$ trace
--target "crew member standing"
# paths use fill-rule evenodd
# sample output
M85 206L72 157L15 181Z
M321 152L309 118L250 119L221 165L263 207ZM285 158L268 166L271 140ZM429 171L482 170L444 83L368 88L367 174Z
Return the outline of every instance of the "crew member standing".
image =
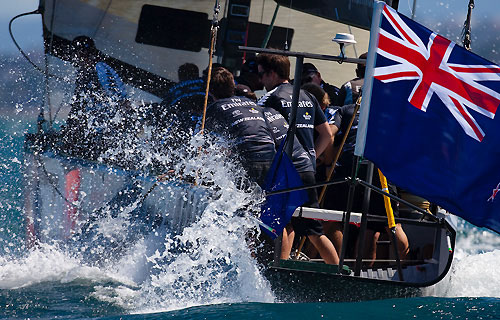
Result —
M313 83L321 87L328 95L331 105L338 105L339 95L339 88L335 86L325 82L322 78L321 74L314 64L310 63L303 63L302 80L302 85L309 83Z
M356 74L356 78L349 81L342 85L339 92L338 97L339 105L341 106L349 104L355 104L361 92L364 83L365 65L363 64L358 64L356 70L355 69ZM364 53L359 56L359 59L367 59L367 53Z
M289 83L290 65L288 57L274 54L259 54L257 58L258 70L261 81L268 92L259 100L258 104L265 107L272 108L280 112L288 122L292 104L293 86ZM315 169L316 157L322 154L332 140L332 134L323 112L315 98L301 89L299 97L296 122L298 139L308 154ZM326 263L338 264L338 256L330 240L324 235L321 223L315 220L300 218L292 218L291 225L287 226L283 232L282 259L288 259L291 249L295 233L307 236L320 253ZM318 207L317 191L313 188L308 190L309 198L307 206ZM303 181L306 185L315 183L314 172L305 172L300 174ZM314 131L318 132L318 137L314 141Z

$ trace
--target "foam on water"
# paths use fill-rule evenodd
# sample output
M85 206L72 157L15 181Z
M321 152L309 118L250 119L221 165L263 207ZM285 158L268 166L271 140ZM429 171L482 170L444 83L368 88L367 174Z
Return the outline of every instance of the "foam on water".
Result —
M30 251L23 258L15 258L11 256L0 256L0 289L13 289L25 287L39 283L55 281L55 282L68 283L78 279L90 279L94 281L105 281L111 280L123 282L127 279L118 279L115 275L95 267L86 266L77 258L71 256L56 245L48 245L44 244L39 247Z
M457 235L456 250L451 269L443 280L431 288L425 290L426 295L431 295L443 297L493 297L500 298L500 279L498 269L498 265L500 265L500 237L496 234L488 230L477 228L460 219Z
M117 265L120 274L136 279L141 276L136 272L141 269L147 270L147 277L137 291L122 287L113 291L103 290L96 293L99 298L108 301L112 300L119 305L128 309L132 312L155 312L208 304L252 301L265 302L272 302L274 298L269 285L261 274L258 266L251 254L245 239L251 230L257 231L255 223L235 213L244 205L251 205L261 197L256 189L243 191L236 188L234 176L242 176L242 171L234 164L223 160L221 155L215 147L211 145L201 156L183 161L187 171L196 170L202 179L209 179L220 188L219 197L209 203L198 221L183 230L182 234L158 233L150 236L139 243ZM192 144L197 148L199 141Z
M211 144L198 137L191 140L191 150L197 150L203 145L203 152L195 152L182 160L184 174L196 173L199 181L209 182L217 194L200 215L199 219L179 234L173 234L162 230L134 240L118 256L110 256L105 246L97 245L75 251L58 241L42 245L26 253L17 252L0 256L0 289L13 289L45 282L69 283L75 280L83 280L95 284L92 296L101 301L112 303L133 313L156 312L209 304L247 302L274 302L274 297L267 281L261 274L259 267L247 245L246 237L259 232L255 222L236 212L244 206L251 208L257 205L262 198L262 194L255 184L243 190L235 185L244 177L244 173L237 163L229 160L216 145ZM116 218L112 219L108 215L98 221L97 232L103 238L122 241L131 226L126 216L137 206L137 201L123 208ZM91 250L95 256L107 256L97 264L87 260L82 254Z

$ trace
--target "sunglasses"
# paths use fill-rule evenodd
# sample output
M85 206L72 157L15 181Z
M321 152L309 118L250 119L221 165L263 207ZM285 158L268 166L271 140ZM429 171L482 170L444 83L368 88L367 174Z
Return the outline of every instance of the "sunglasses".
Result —
M262 72L258 72L258 77L261 78L266 74L269 72L265 71L260 71Z

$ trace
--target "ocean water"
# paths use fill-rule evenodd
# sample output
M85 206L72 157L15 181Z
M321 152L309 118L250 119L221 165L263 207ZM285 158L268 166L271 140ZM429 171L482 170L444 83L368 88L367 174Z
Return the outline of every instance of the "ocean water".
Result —
M89 263L57 241L30 250L26 249L23 213L23 141L25 132L34 132L33 124L37 112L18 104L17 108L2 110L0 122L0 319L249 319L481 319L500 319L500 236L486 230L476 228L460 219L455 256L451 271L439 284L425 290L423 296L418 298L379 300L350 303L285 303L278 301L250 255L243 240L248 230L256 229L255 224L234 214L238 207L248 202L249 195L236 190L233 176L224 172L232 165L220 160L215 153L208 153L205 165L219 176L214 180L224 189L223 196L210 204L199 221L187 229L177 241L183 244L198 244L174 256L165 249L175 245L167 234L155 234L135 242L120 256L106 263L96 264Z

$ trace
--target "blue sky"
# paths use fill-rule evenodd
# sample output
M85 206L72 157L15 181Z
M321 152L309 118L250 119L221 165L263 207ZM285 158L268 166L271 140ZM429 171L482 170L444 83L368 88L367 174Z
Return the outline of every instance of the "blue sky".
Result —
M0 47L0 55L14 55L18 52L10 37L8 30L8 26L10 19L18 14L31 11L36 10L38 6L38 0L3 0L0 6L0 43L2 44ZM31 15L18 18L13 22L12 29L17 42L27 52L32 52L34 51L41 52L42 48L42 38L41 15Z

